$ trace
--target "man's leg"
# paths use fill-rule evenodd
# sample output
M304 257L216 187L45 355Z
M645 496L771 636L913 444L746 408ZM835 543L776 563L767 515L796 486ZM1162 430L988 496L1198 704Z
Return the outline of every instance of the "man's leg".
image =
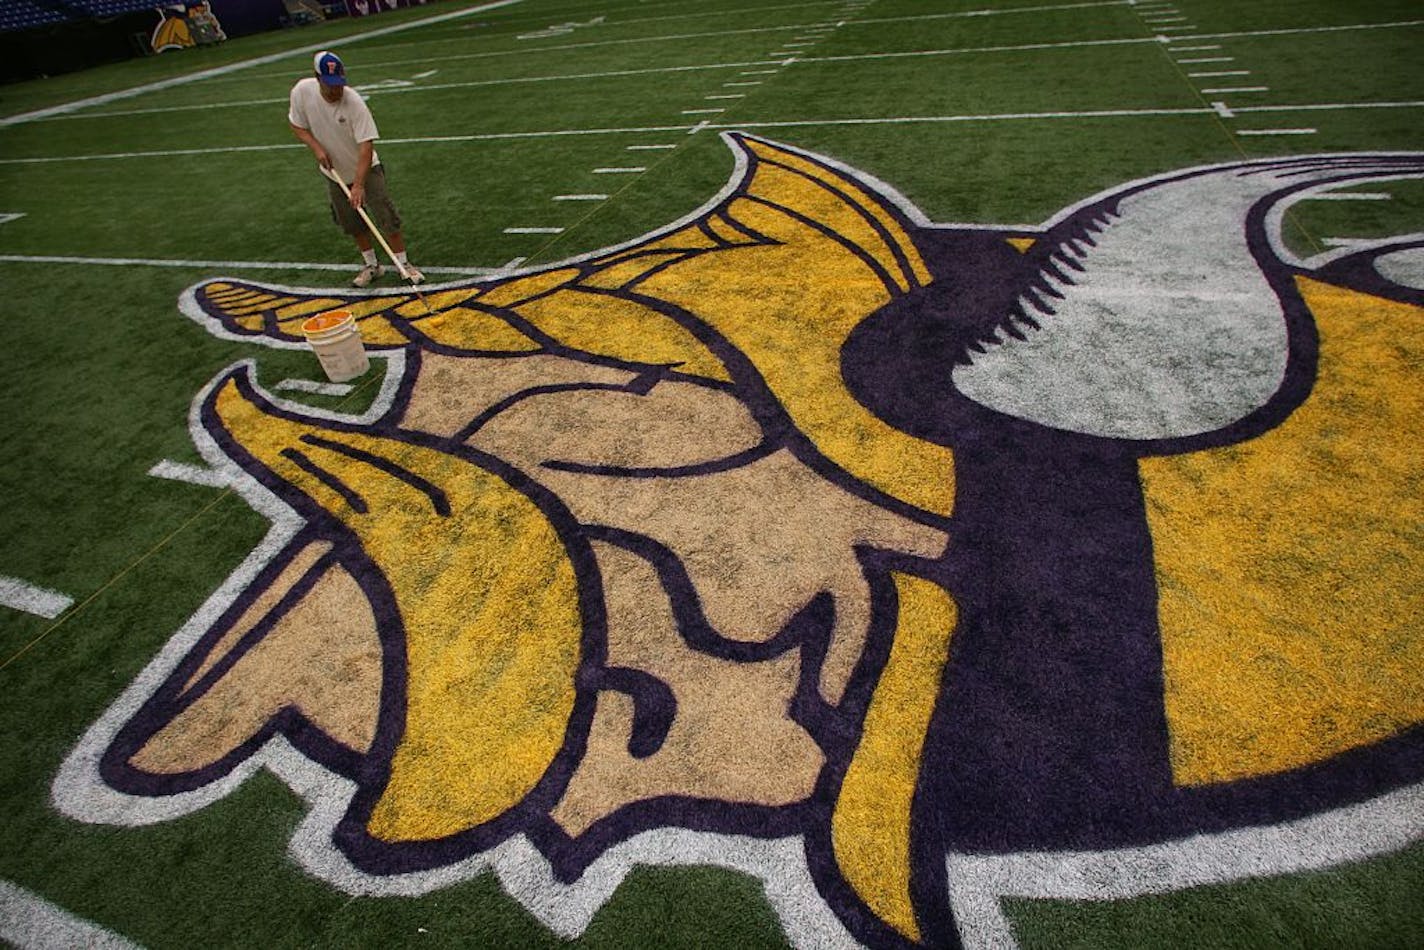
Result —
M388 193L386 186L384 167L379 165L372 169L367 178L366 209L385 236L396 259L413 281L418 283L424 280L424 276L408 259L401 226L400 216Z
M351 235L362 255L363 267L352 279L353 286L366 287L375 279L381 276L384 270L373 247L371 236L367 233L360 233Z
M424 282L424 274L412 263L408 259L402 234L398 230L389 236L389 243L396 259L405 267L407 273L414 283Z
M334 182L327 181L327 186L331 213L336 224L353 239L363 259L363 266L352 279L353 286L366 287L374 280L382 275L383 269L373 248L371 235L357 212L351 208L347 197Z

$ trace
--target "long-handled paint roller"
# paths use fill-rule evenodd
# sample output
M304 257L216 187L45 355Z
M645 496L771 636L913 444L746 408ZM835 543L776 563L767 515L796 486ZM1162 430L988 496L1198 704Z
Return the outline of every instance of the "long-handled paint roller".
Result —
M367 213L364 207L357 207L356 210L370 231L392 262L402 278L409 281L413 291L429 314L433 315L434 311L416 285L406 266L399 260L387 241ZM350 189L338 174L331 168L324 165L318 165L323 174L338 185L342 192L349 201L351 197Z

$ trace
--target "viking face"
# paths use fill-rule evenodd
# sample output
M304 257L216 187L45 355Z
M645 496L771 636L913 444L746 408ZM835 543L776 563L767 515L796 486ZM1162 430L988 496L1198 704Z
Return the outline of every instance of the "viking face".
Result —
M359 418L312 411L263 391L249 362L229 368L194 402L193 433L205 457L274 525L268 541L86 738L55 785L60 806L81 817L202 806L264 763L305 791L315 811L293 851L318 874L366 888L432 886L490 865L531 906L599 878L605 857L711 835L703 859L763 868L791 861L842 927L872 944L952 939L952 856L1135 847L1296 817L1418 780L1419 690L1378 672L1400 662L1398 649L1364 641L1311 653L1350 624L1310 570L1260 571L1261 559L1306 542L1377 628L1396 630L1418 612L1391 539L1360 520L1356 494L1394 497L1417 476L1419 295L1337 265L1318 273L1282 260L1271 209L1307 189L1420 173L1419 156L1343 156L1242 163L1138 182L1068 210L1038 231L932 227L901 198L824 159L746 136L729 136L740 166L728 190L692 217L635 243L532 273L434 289L425 305L402 294L350 298L216 280L189 290L183 309L220 336L295 347L303 319L339 304L357 314L367 346L390 367L374 409ZM1366 399L1377 425L1339 437L1343 412ZM1364 755L1389 779L1362 791L1355 763ZM1326 440L1346 472L1320 462ZM1385 326L1399 355L1380 359Z

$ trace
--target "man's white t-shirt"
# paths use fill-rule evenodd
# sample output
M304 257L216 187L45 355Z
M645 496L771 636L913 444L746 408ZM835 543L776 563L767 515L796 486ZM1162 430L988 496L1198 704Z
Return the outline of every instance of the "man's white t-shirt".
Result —
M348 85L341 99L335 104L327 102L322 96L316 77L308 77L296 82L290 95L289 121L291 125L308 130L327 152L336 171L348 185L354 183L359 159L358 143L377 140L380 135L366 102ZM380 163L379 157L373 153L372 168Z

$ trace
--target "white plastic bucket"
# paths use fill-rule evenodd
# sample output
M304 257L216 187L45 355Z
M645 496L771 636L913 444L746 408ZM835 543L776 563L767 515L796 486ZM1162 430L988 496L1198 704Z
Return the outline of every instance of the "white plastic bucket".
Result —
M369 359L361 340L359 328L351 312L343 310L332 310L315 315L302 323L302 331L331 382L343 382L362 375L369 367Z

